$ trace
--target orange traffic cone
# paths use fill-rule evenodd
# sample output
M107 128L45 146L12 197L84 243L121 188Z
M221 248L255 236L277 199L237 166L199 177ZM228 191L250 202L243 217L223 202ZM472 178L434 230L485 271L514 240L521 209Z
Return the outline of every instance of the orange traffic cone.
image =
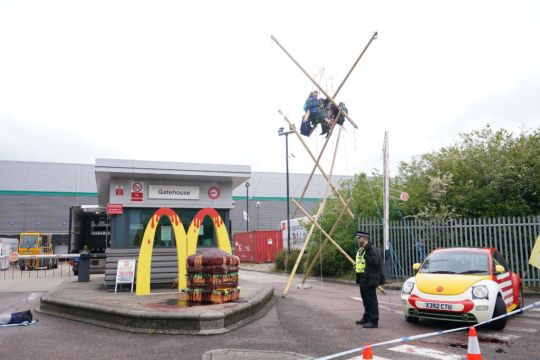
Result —
M365 349L363 351L363 355L362 359L373 359L373 355L371 347L369 343L365 343L364 345Z
M472 325L469 330L468 346L467 355L467 360L482 360L482 356L481 354L478 340L476 330Z

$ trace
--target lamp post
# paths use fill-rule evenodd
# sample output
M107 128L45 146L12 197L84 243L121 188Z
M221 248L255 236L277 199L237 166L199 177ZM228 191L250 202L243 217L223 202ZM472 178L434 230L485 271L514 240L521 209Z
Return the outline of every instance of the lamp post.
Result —
M285 132L282 126L278 131L278 136L285 136L285 143L286 147L285 151L286 159L286 181L287 203L287 250L290 254L290 237L291 239L290 232L290 206L289 183L289 168L288 161L289 157L288 150L288 135L295 131L290 130Z
M249 232L249 188L250 184L247 180L245 184L246 190L246 232Z

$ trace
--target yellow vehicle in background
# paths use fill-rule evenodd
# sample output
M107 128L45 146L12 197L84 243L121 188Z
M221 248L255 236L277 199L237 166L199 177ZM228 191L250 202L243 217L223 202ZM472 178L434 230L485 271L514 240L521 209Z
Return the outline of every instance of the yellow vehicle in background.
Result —
M52 235L38 232L24 232L20 234L18 251L20 255L53 255L52 242ZM18 264L20 270L34 270L56 268L57 266L57 259L35 257L37 258L23 259L19 259Z

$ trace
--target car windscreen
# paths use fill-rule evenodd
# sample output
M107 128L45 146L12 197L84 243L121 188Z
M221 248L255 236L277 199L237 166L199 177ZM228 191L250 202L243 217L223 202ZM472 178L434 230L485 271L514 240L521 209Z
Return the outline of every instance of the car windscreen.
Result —
M36 235L29 236L31 235L29 235L25 235L21 237L20 248L37 248L38 246L38 236Z
M431 254L423 263L419 271L421 273L457 274L480 274L485 275L489 274L488 255L487 253L471 252L438 251Z

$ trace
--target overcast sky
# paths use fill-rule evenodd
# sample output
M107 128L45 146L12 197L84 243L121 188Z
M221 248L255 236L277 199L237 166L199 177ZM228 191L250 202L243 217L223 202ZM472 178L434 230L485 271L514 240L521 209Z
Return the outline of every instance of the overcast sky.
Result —
M336 99L345 102L359 130L346 123L341 137L334 173L347 175L382 167L381 149L385 130L390 132L390 158L394 175L399 161L409 161L413 156L452 144L460 134L489 125L514 131L540 126L540 2L531 1L202 1L0 1L0 160L94 163L95 158L110 158L251 165L253 171L285 171L285 139L277 135L278 128L287 126L277 109L281 109L298 127L305 100L313 85L269 37L273 35L332 94L375 30L379 33ZM290 136L290 172L310 172L313 162L294 134ZM323 137L313 136L306 141L315 154L323 144ZM324 167L329 170L333 147L324 159Z

